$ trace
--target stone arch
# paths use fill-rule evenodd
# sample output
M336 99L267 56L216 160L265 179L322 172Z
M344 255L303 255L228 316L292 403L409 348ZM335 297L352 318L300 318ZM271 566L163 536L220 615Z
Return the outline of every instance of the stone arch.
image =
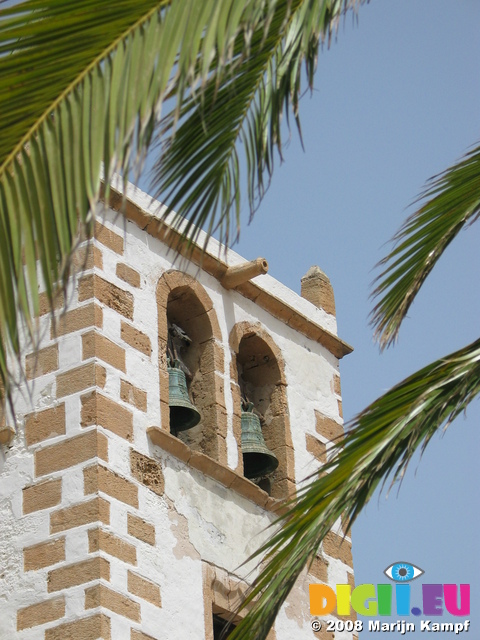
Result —
M241 450L241 398L240 379L245 386L247 392L256 409L262 416L262 431L267 446L278 458L279 466L266 482L258 484L276 498L286 498L295 492L294 456L290 428L289 413L286 390L285 367L283 357L280 350L272 338L260 324L245 321L236 324L230 334L229 343L232 354L231 363L231 374L234 409L234 432L239 449L239 457L241 465L238 471L243 473Z
M221 462L226 462L226 441L227 423L223 384L224 362L221 332L212 302L205 290L193 277L181 271L169 270L162 275L157 286L158 333L161 419L161 426L166 429L170 429L169 406L169 384L166 360L168 332L168 321L173 322L182 328L193 341L185 353L185 361L192 374L189 390L191 399L201 415L200 423L191 429L179 433L178 437L194 450L200 451Z

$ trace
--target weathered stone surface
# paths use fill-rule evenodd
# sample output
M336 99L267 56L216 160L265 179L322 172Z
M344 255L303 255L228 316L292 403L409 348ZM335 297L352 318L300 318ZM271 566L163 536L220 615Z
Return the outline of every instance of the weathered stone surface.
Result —
M163 495L164 491L164 481L162 469L160 463L134 450L131 450L130 457L132 474L135 479L159 495Z
M98 221L96 221L94 234L96 239L101 243L119 255L123 255L124 249L124 243L123 238L102 224Z
M108 581L110 578L110 565L106 559L99 557L93 557L81 562L62 567L49 571L47 579L47 586L48 592L54 592L101 578Z
M85 360L94 357L98 358L109 364L122 372L126 372L125 354L125 350L104 336L100 335L97 331L93 330L82 335L82 359Z
M161 602L160 587L152 582L131 571L128 571L128 591L133 594L149 602L157 607L161 607L162 606Z
M24 570L27 571L36 570L56 564L65 560L65 538L62 537L25 548L23 552L24 558Z
M327 461L326 445L322 442L310 434L306 434L306 445L307 449L317 460L323 464L325 464Z
M94 362L90 362L70 370L64 373L57 375L57 398L64 397L83 390L93 386L97 386L101 388L105 387L106 377L106 372L104 368Z
M98 551L102 551L123 561L132 565L136 565L137 560L136 547L109 532L102 529L92 529L88 531L89 548L89 552L94 553Z
M32 485L23 489L23 513L26 514L36 511L46 509L60 504L62 497L62 481L60 477L59 479L49 480Z
M140 605L123 595L110 589L101 583L85 589L85 610L98 607L102 607L136 622L141 621Z
M108 445L107 440L103 434L99 433L94 429L84 434L63 441L57 444L46 447L36 451L34 455L35 467L35 472L36 476L44 475L70 467L87 460L98 456L104 460L108 460Z
M155 545L155 527L144 520L128 512L127 521L127 530L130 535L144 542L153 546Z
M40 350L36 353L33 353L26 356L25 367L27 379L33 379L54 371L58 369L58 344L54 344Z
M101 465L95 465L84 469L84 492L87 495L101 491L112 497L133 507L138 508L138 488L133 483Z
M50 513L50 530L52 534L81 526L85 524L101 521L105 524L110 524L110 505L104 498L96 497L92 500L75 505Z
M96 391L93 391L81 397L81 425L85 427L94 425L103 427L128 441L133 441L133 418L132 414L129 410Z
M118 263L116 267L116 275L121 279L129 284L133 287L138 288L140 287L140 274L136 271L127 265L122 263Z
M139 330L125 322L122 321L121 326L121 337L127 344L148 356L150 356L152 351L150 338Z
M309 301L316 306L323 309L327 313L335 316L335 303L333 289L329 279L323 271L317 266L312 266L307 273L301 280L301 296Z
M323 549L326 554L332 557L340 560L352 568L353 564L351 548L351 543L347 540L333 532L329 532L323 542Z
M17 614L17 630L19 631L59 619L65 615L65 597L60 597L49 600L20 609Z
M102 613L96 613L96 614L57 626L46 630L45 633L45 640L111 640L110 619Z
M101 329L103 325L103 313L101 308L92 302L88 304L68 311L60 316L55 324L51 329L51 338L62 336L72 332L94 326Z
M80 279L78 287L78 293L79 301L83 301L94 298L125 317L131 320L133 319L134 299L132 294L95 274L89 274Z
M57 406L33 413L25 415L25 436L27 447L38 443L50 438L66 434L65 415L65 405L62 403Z
M344 436L344 432L343 427L332 419L327 417L323 415L319 412L315 410L316 424L316 431L323 436L329 440L333 442L338 442L342 440Z
M124 380L121 380L120 387L120 396L123 401L132 405L143 412L147 412L147 392L140 389L136 387L132 384Z

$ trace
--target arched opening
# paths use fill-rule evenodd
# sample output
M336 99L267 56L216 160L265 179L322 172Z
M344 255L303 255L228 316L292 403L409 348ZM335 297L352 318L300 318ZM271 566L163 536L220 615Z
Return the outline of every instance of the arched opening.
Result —
M178 355L186 372L186 376L189 398L200 414L200 422L194 427L184 430L172 429L172 433L194 450L202 452L219 461L226 459L226 414L222 380L223 354L219 327L213 305L207 293L195 279L179 271L168 271L161 277L157 289L157 298L159 321L160 398L162 413L162 428L170 428L169 385L167 366L167 355L170 336L174 333L186 336L188 340L180 340L176 342Z
M264 477L258 476L254 481L275 498L285 498L293 493L295 486L293 449L290 432L289 417L283 359L279 350L271 338L259 324L239 323L232 332L230 342L234 357L235 379L238 384L234 386L234 403L236 415L241 415L242 397L253 403L255 413L259 416L262 434L267 449L275 455L279 463L277 469ZM238 445L241 449L241 437Z

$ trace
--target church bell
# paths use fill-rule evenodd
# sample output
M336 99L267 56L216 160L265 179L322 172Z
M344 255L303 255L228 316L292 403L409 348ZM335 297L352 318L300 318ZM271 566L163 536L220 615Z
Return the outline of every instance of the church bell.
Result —
M253 413L253 403L248 403L246 410L242 410L241 419L241 440L244 468L244 476L250 479L262 477L271 473L277 468L279 463L277 458L273 452L268 449L263 436L259 417Z
M169 377L169 396L170 418L170 427L173 433L187 430L197 425L201 418L200 414L190 400L187 387L186 376L183 370L174 365L177 363L174 361L173 366L168 365L167 369Z

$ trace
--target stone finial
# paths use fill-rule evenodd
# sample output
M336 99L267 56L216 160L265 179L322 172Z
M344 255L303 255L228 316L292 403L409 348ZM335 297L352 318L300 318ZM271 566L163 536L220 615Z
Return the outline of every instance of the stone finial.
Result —
M14 428L5 424L0 426L0 445L4 445L6 446L10 445L16 433Z
M301 280L301 296L313 304L322 309L326 312L335 316L335 303L333 289L327 275L317 266L312 266Z

